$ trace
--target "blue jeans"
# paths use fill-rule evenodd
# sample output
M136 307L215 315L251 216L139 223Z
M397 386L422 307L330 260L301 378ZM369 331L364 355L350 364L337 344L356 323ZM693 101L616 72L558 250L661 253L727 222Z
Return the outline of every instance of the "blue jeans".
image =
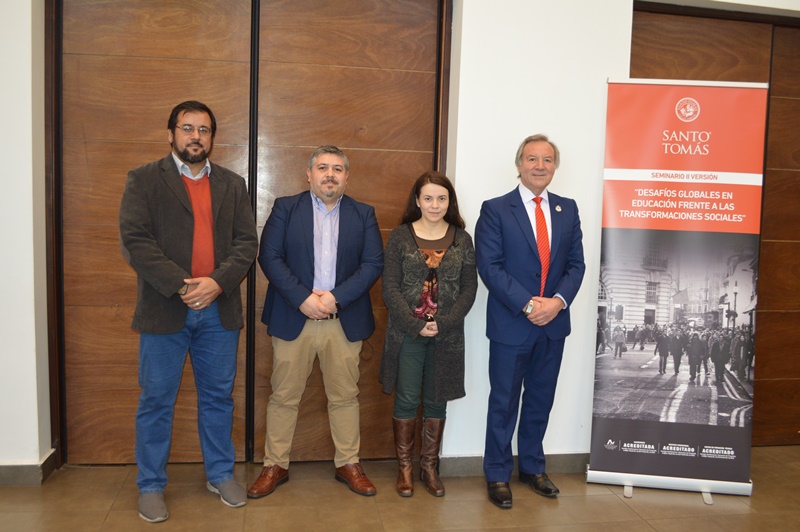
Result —
M188 311L185 327L173 334L140 334L139 363L139 382L141 390L136 418L136 446L135 451L138 468L137 484L141 493L163 492L167 483L166 467L170 450L175 401L178 393L187 351L190 355L197 391L199 437L208 481L217 484L232 478L235 452L231 435L234 403L232 395L240 330L227 330L221 325L216 301L206 309Z

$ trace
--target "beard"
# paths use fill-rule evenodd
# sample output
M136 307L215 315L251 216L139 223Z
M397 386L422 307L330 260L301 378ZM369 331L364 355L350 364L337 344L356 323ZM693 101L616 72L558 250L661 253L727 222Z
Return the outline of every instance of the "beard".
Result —
M337 197L338 191L336 190L324 190L326 191L322 191L322 195L326 198L333 198Z
M322 191L323 196L327 198L333 198L337 196L339 192L337 189L327 189ZM339 185L339 181L334 178L327 179L321 184L324 185L330 183L337 186Z
M208 156L209 152L203 149L195 154L190 153L187 147L194 146L200 146L196 144L191 144L184 149L176 152L179 158L183 161L188 164L193 164L202 162L206 160Z

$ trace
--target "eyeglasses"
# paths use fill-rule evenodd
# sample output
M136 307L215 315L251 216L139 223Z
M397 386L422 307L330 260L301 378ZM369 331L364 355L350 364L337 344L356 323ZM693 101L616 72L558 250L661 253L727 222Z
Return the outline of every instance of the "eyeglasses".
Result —
M180 126L176 127L181 130L188 135L191 135L196 129L201 136L206 136L211 133L211 129L205 126L194 127L194 126L187 124Z

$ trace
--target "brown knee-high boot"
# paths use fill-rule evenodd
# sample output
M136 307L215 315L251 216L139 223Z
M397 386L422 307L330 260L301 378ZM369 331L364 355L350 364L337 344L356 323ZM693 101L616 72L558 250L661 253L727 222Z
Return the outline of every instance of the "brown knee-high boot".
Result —
M421 479L425 484L426 490L431 494L435 496L440 497L445 495L445 489L438 475L439 454L444 427L445 419L427 418L423 420L421 458L420 462L421 470Z
M413 451L416 427L416 418L404 419L393 418L393 423L395 446L398 463L398 475L396 487L398 494L403 497L409 497L413 495L413 488L412 455Z

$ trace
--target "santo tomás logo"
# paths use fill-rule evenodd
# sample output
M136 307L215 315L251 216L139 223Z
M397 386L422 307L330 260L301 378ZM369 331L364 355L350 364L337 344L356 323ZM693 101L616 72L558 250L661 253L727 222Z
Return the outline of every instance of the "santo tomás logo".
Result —
M700 105L695 99L688 97L679 100L676 105L675 109L676 115L682 122L691 122L698 118L700 113Z

